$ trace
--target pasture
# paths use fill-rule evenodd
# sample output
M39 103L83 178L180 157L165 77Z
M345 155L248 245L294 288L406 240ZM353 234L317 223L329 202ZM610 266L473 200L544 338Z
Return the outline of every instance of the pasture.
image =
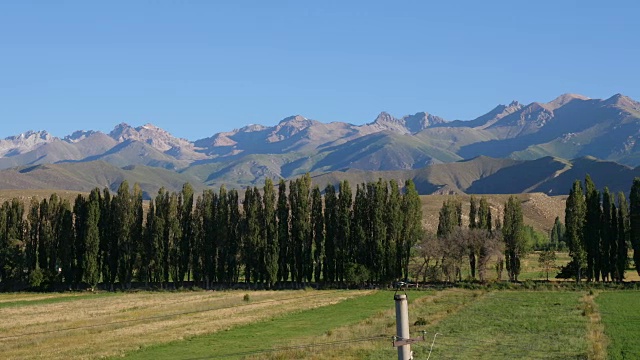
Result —
M7 359L129 358L134 359L381 359L395 359L396 350L391 346L391 336L395 334L394 291L374 290L299 290L295 291L191 291L169 292L16 294L0 294L0 353ZM433 342L431 359L546 359L550 358L631 359L640 356L639 330L640 312L637 308L639 292L611 290L571 290L558 287L554 290L501 290L449 288L408 292L412 336L425 335L426 340L412 346L417 359L427 359Z

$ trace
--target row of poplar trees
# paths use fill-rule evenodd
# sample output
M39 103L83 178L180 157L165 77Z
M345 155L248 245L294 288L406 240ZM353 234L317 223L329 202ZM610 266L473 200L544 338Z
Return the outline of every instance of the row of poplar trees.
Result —
M181 286L184 281L192 281L203 287L228 286L242 281L267 287L290 281L298 285L313 282L340 283L358 281L384 282L408 276L408 266L412 247L422 235L420 198L412 182L407 180L403 190L395 180L358 184L354 193L347 180L337 186L329 185L321 191L306 175L288 183L281 179L277 187L269 178L262 188L248 187L241 200L237 190L220 187L218 191L206 190L196 197L190 184L185 184L180 192L169 192L162 188L144 208L142 191L137 184L131 189L125 180L114 195L107 189L94 189L88 196L78 195L73 204L54 195L41 201L32 200L26 216L24 203L15 199L0 206L0 284L8 285L28 282L33 285L63 283L71 287L87 286L94 288L100 283L112 290L117 282L123 288L129 288L134 281L167 286Z
M521 260L528 251L523 233L524 229L523 213L520 202L517 197L511 195L504 205L504 211L502 221L497 216L494 221L489 203L484 196L477 200L472 194L470 198L468 230L466 234L455 229L463 229L462 210L462 202L457 198L453 197L444 201L439 213L437 237L448 242L444 247L454 247L454 243L462 241L467 253L471 278L476 278L476 269L481 275L481 280L485 280L483 274L489 258L493 257L497 258L496 270L500 275L505 265L510 281L517 281L521 270ZM460 271L458 267L457 272L460 278ZM498 253L503 250L503 254Z
M640 190L640 178L634 179L630 194L630 204L628 205L625 194L621 191L615 197L606 186L603 191L599 191L589 175L584 180L584 187L578 179L574 182L566 202L565 225L565 233L564 237L569 249L572 260L568 268L578 281L585 277L588 281L623 281L628 262L628 255L629 243L633 244L636 270L640 273Z

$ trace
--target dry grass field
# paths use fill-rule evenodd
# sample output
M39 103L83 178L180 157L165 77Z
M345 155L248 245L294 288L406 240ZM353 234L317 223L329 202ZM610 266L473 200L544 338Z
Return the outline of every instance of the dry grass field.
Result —
M231 291L219 292L196 291L192 292L151 292L129 293L104 296L80 296L76 299L62 302L44 303L37 301L58 296L75 296L66 294L31 295L27 294L3 295L4 307L0 307L0 317L6 320L0 323L0 353L4 359L35 359L39 358L56 359L83 359L116 356L153 344L180 340L185 338L228 329L240 325L264 320L292 312L334 304L349 298L365 295L367 291L267 291L251 292ZM249 294L249 301L245 301L244 294Z
M520 199L522 206L524 219L524 223L531 226L536 230L541 231L548 234L552 227L557 215L564 222L566 200L567 196L563 195L559 196L550 196L540 193L527 193L515 195ZM455 196L461 200L463 207L463 222L468 224L469 205L470 195L421 195L423 218L423 225L428 231L436 233L438 222L439 211L443 203L448 197ZM502 216L504 205L507 201L510 195L473 195L479 200L482 196L486 197L492 210L493 218L496 219L496 215Z

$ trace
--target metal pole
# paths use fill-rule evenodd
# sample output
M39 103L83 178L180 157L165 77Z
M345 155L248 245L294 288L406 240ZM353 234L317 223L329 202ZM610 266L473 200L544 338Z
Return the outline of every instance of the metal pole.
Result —
M405 340L410 338L409 328L407 296L403 294L396 294L394 297L395 302L396 314L396 319L397 337L401 340ZM398 360L411 360L412 356L409 343L405 345L398 346Z

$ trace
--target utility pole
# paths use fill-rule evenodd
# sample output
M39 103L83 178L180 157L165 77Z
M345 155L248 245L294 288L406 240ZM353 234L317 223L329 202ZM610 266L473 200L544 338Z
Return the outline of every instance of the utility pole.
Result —
M398 360L413 360L413 354L410 348L410 344L425 340L424 335L417 338L410 338L407 295L405 294L396 294L394 295L396 314L396 323L397 335L394 337L393 346L398 348Z
M399 341L408 340L410 335L409 331L408 308L407 296L403 294L394 295L396 314L396 321L397 335ZM410 344L400 344L396 345L396 341L394 341L394 346L397 346L398 354L398 360L412 360L412 353L410 349Z

